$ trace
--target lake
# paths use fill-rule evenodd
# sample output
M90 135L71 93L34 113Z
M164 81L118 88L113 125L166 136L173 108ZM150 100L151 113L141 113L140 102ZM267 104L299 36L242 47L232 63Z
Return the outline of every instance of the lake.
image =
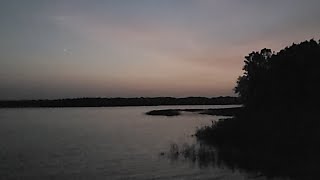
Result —
M250 175L226 168L210 167L200 167L188 161L179 160L175 161L160 155L160 153L168 151L171 144L195 143L195 139L191 135L195 133L196 128L208 125L222 117L184 112L182 115L173 117L157 116L146 116L145 112L157 109L217 108L234 106L222 106L212 105L210 106L167 106L145 107L110 107L88 108L33 108L11 109L0 109L0 179L57 179L61 180L80 179L249 179Z

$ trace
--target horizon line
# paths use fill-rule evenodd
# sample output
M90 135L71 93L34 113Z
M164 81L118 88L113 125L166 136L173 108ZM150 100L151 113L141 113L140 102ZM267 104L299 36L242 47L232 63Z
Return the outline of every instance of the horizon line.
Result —
M6 99L0 99L1 102L8 101L43 101L47 100L51 101L58 100L68 100L85 99L136 99L143 98L147 99L147 98L151 99L156 98L171 98L178 99L195 98L206 98L210 99L215 98L238 98L238 96L210 96L212 97L206 96L188 96L182 97L164 96L152 96L154 97L149 96L145 96L129 97L123 97L117 96L115 97L77 97L59 98L55 98L49 99L51 98L45 99L10 99L4 100Z

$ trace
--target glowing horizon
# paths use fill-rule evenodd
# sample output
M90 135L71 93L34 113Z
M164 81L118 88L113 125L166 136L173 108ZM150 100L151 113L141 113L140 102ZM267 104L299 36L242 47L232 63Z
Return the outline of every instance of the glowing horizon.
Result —
M303 2L298 0L270 1L254 1L232 2L223 0L211 1L184 1L176 0L146 1L142 0L132 1L55 1L47 1L32 0L28 1L5 1L0 4L0 20L1 24L0 35L1 40L0 45L0 99L28 99L82 97L131 97L174 96L178 97L193 96L215 96L234 95L232 90L235 85L237 77L241 75L244 57L249 53L264 48L270 48L277 51L289 45L313 38L320 39L320 26L318 9L320 2L313 0Z

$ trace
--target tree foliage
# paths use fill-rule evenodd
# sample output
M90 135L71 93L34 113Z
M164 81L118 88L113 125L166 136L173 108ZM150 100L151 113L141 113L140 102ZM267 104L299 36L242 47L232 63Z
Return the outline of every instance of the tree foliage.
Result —
M234 117L220 121L212 125L198 130L195 136L199 139L213 144L221 150L225 155L221 158L233 167L242 167L246 170L251 171L255 171L271 177L276 176L290 177L290 179L319 179L318 169L320 158L320 126L318 104L320 100L319 96L320 70L320 43L314 40L310 40L297 44L293 44L276 53L272 53L271 49L263 49L259 52L253 52L246 56L243 69L245 73L238 78L237 84L234 91L239 94L245 107L241 112Z
M240 97L243 101L246 107L256 109L264 109L274 107L285 107L294 108L298 106L304 106L313 105L318 102L319 98L318 97L320 77L319 69L320 67L320 43L313 40L303 42L299 44L293 44L277 53L272 53L271 49L263 49L259 52L253 52L246 56L244 62L245 64L243 68L244 74L238 78L237 84L234 90Z

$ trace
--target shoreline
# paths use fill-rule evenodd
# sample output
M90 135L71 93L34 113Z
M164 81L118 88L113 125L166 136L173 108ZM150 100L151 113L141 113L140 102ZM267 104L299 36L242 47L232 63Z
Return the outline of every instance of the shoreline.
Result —
M116 107L139 106L162 106L169 105L167 106L182 105L238 105L242 104L238 97L223 96L225 97L214 97L210 98L204 97L187 97L183 98L165 97L148 97L126 98L85 98L63 99L58 99L50 100L46 99L40 100L7 100L9 101L0 100L0 108L20 108L41 107L45 108L54 107L107 107Z

